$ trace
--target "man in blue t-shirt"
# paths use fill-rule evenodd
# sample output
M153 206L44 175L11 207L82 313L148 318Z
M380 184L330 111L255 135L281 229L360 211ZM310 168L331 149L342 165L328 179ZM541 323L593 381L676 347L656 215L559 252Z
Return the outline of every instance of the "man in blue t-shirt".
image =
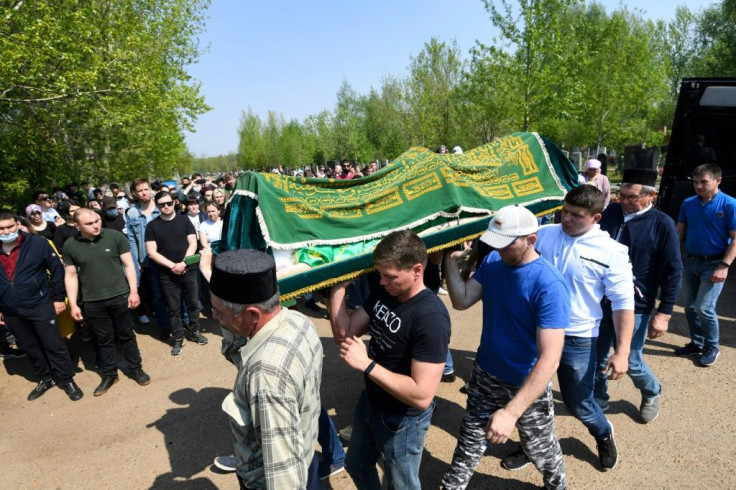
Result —
M687 320L690 329L691 343L674 351L677 356L699 355L700 365L712 366L719 356L719 325L716 310L716 304L728 274L728 270L736 257L736 199L719 191L722 173L720 167L712 163L706 163L695 168L693 172L693 183L697 195L684 200L680 209L677 226L683 254L683 279L682 288Z
M489 254L473 276L463 282L456 262L465 252L454 252L449 260L445 260L448 290L454 307L463 311L482 299L483 303L483 324L481 340L468 390L467 405L452 462L442 481L443 488L462 489L466 487L489 441L496 444L505 444L514 427L518 429L524 453L543 475L545 488L566 488L565 469L560 446L554 428L554 411L550 379L556 371L563 349L565 330L570 320L570 300L568 288L561 274L535 251L537 219L531 212L520 206L508 206L499 210L480 240L497 250Z

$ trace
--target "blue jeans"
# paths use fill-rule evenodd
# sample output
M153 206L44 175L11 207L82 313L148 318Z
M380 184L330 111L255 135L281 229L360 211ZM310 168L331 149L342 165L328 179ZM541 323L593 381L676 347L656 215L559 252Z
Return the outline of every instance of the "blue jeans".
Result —
M587 427L591 435L597 438L609 434L611 429L602 411L593 398L593 392L595 379L596 355L596 338L566 336L560 364L557 371L559 386L563 400L568 410Z
M683 261L682 299L685 306L685 311L690 331L690 336L693 343L702 348L709 347L718 348L719 338L719 324L716 312L716 303L724 285L723 282L712 283L709 277L719 264L721 260L707 261L696 261L686 256Z
M454 372L454 364L450 349L448 348L446 359L445 368L444 366L443 374L450 374Z
M318 422L318 442L322 449L322 464L328 466L333 465L340 466L344 465L345 459L345 453L336 430L333 423L323 406L321 410Z
M646 339L650 317L649 313L635 315L635 322L628 361L629 367L627 372L635 387L641 391L643 399L650 399L660 394L661 386L656 377L643 359L643 349ZM610 350L613 346L616 338L610 307L604 310L600 326L599 334L596 345L598 366L595 373L595 379L594 398L608 401L609 397L607 391L607 377L603 372L610 357Z
M397 490L410 489L421 489L421 483L419 479L419 471L426 433L430 425L436 403L434 400L427 410L416 416L407 416L380 410L369 403L365 391L363 391L356 406L351 439L346 459L346 469L358 489L378 490L382 488L378 475L376 464L382 455L384 459L385 471L388 488Z

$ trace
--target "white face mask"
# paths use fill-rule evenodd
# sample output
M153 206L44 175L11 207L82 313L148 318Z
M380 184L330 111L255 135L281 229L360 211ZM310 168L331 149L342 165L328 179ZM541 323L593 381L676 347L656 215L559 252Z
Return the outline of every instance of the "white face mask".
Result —
M19 233L17 229L14 232L0 235L0 242L5 243L11 243L17 240Z

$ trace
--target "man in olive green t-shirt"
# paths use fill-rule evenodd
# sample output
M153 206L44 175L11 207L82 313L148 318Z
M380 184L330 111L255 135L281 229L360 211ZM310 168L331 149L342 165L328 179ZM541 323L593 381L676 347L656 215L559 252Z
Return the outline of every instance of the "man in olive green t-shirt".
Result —
M74 214L74 219L80 232L65 243L64 255L65 267L65 285L72 317L77 321L85 320L96 337L101 362L102 380L93 395L102 396L118 381L116 339L120 342L122 352L130 368L129 376L140 385L150 384L150 377L142 370L140 353L132 326L131 308L135 308L139 303L136 274L128 242L124 235L114 229L103 229L100 217L97 213L89 209L82 208ZM83 303L81 309L78 303L78 294L81 283Z

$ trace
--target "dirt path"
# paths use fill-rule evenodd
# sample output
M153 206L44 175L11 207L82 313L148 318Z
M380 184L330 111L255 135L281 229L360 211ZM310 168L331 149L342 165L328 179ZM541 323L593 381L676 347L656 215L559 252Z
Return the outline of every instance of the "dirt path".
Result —
M68 342L79 369L76 379L86 396L74 404L56 387L34 402L25 401L36 381L29 360L5 360L0 378L0 489L142 489L146 488L235 489L239 487L233 474L224 474L212 466L213 457L232 452L228 424L219 407L234 381L235 369L219 353L219 328L211 320L204 321L211 342L204 347L188 342L181 356L171 358L168 346L158 341L155 326L137 328L146 371L153 377L150 385L142 388L124 376L104 397L91 396L100 379L94 370L95 354L91 346L73 337ZM646 359L664 386L662 415L649 426L636 422L640 397L628 378L612 384L610 419L615 426L620 458L618 466L608 474L598 471L596 445L580 422L567 415L556 391L557 429L565 457L570 488L648 489L653 488L736 488L736 416L733 409L736 398L736 279L730 278L719 302L722 355L715 366L703 369L689 359L674 358L672 351L688 341L683 309L678 306L667 335L645 347ZM439 386L438 405L426 442L421 473L424 488L437 488L454 450L457 431L464 409L465 397L459 390L469 376L480 333L481 306L462 312L451 311L453 323L452 350L459 379L454 383ZM326 320L314 318L325 349L322 397L338 429L351 423L353 405L362 387L361 374L348 369L339 359ZM489 448L468 488L533 488L542 484L541 475L532 466L517 472L507 472L499 467L499 457L510 451L511 444ZM337 490L355 488L344 472L332 478L329 486Z

